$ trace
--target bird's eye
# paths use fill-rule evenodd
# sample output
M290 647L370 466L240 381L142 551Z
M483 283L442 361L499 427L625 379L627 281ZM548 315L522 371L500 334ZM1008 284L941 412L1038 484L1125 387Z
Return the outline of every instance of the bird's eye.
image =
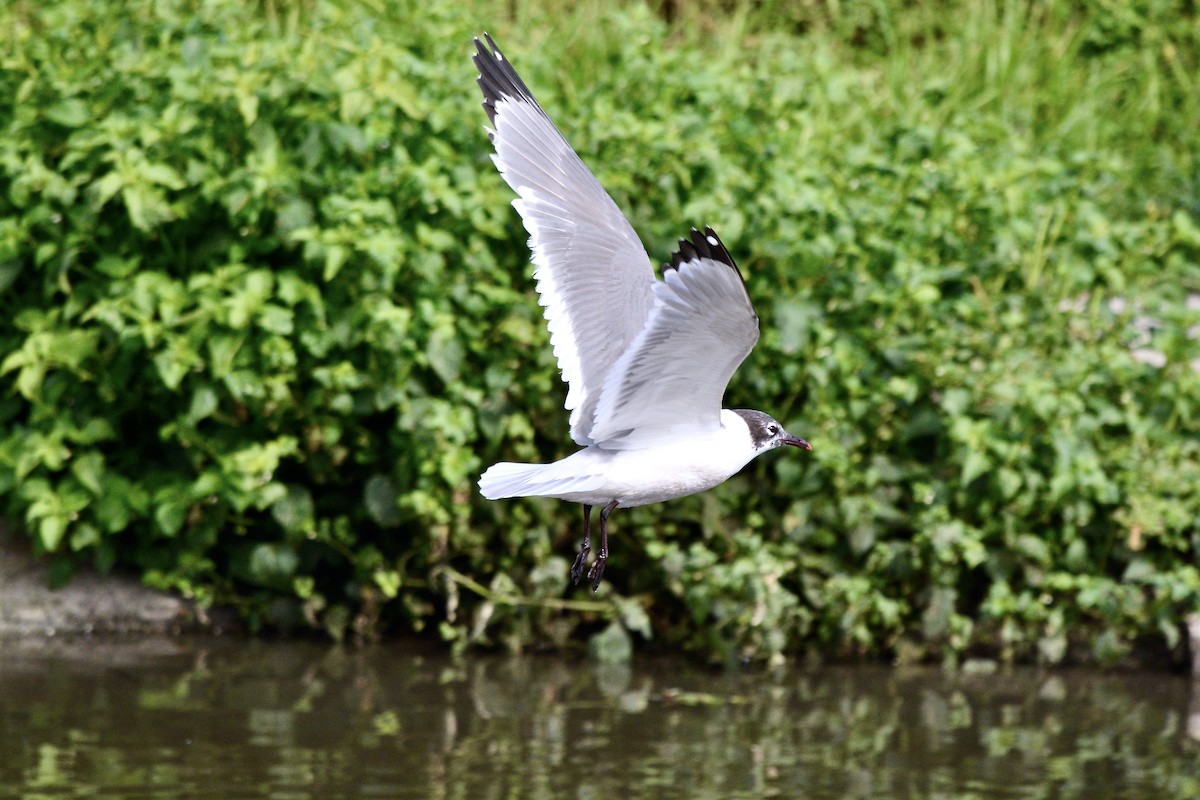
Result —
M769 435L774 436L779 432L779 426L774 424L769 424L766 429Z

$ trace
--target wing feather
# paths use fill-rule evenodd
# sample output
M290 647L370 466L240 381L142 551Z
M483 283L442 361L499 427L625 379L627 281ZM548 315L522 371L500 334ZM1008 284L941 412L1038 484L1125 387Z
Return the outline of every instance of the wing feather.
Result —
M680 240L680 249L664 268L664 280L654 285L656 305L644 330L614 367L601 392L591 436L605 449L641 448L654 439L691 431L708 431L720 426L721 403L729 378L758 342L758 321L738 269L711 227L702 232L692 229L690 240Z
M484 33L487 45L475 39L478 82L484 96L483 104L493 128L488 132L496 151L492 158L504 179L519 197L513 202L530 236L536 285L551 335L551 344L568 391L565 406L570 412L571 438L580 445L592 445L596 409L606 377L645 326L655 302L655 276L644 247L618 207L572 149L490 37Z

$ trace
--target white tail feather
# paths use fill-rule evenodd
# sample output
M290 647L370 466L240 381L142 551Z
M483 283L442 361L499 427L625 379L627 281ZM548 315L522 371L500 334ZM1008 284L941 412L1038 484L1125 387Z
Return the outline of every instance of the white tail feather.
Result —
M482 495L489 500L540 494L538 479L545 470L548 465L544 464L503 462L492 465L479 479L479 488Z
M492 465L479 479L480 492L486 499L497 499L526 496L554 497L585 502L574 496L580 493L595 492L602 484L602 477L590 471L583 474L573 474L570 458L549 464L503 462Z

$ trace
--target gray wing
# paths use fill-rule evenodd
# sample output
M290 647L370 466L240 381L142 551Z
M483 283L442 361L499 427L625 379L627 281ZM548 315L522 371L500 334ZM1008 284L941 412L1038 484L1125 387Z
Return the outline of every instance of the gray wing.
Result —
M592 434L597 443L605 449L628 449L642 447L690 432L703 433L720 427L721 402L730 377L753 348L759 336L758 320L736 265L711 227L702 232L692 229L690 241L683 239L670 264L664 265L664 280L654 285L656 304L646 327L614 367L602 390Z
M479 71L478 83L484 95L483 104L493 128L488 132L496 150L493 160L506 182L519 196L514 203L530 236L536 286L551 335L551 344L568 391L565 406L570 412L571 438L580 445L592 445L595 413L603 383L614 365L645 326L655 302L652 286L657 283L650 261L638 237L618 207L572 149L486 32L487 47L476 38L474 62Z

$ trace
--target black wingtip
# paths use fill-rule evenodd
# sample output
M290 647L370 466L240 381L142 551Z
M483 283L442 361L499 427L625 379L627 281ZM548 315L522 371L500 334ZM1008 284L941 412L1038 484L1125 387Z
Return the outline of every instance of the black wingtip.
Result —
M726 265L733 269L741 278L741 273L732 257L711 226L706 226L702 232L693 227L690 232L690 239L679 239L679 249L672 254L670 262L663 264L663 269L677 269L684 263L703 258L712 260Z
M495 124L496 103L505 98L517 98L540 108L529 89L487 32L483 32L483 42L476 36L474 40L476 51L472 59L478 71L477 82L484 96L483 105L490 123Z

